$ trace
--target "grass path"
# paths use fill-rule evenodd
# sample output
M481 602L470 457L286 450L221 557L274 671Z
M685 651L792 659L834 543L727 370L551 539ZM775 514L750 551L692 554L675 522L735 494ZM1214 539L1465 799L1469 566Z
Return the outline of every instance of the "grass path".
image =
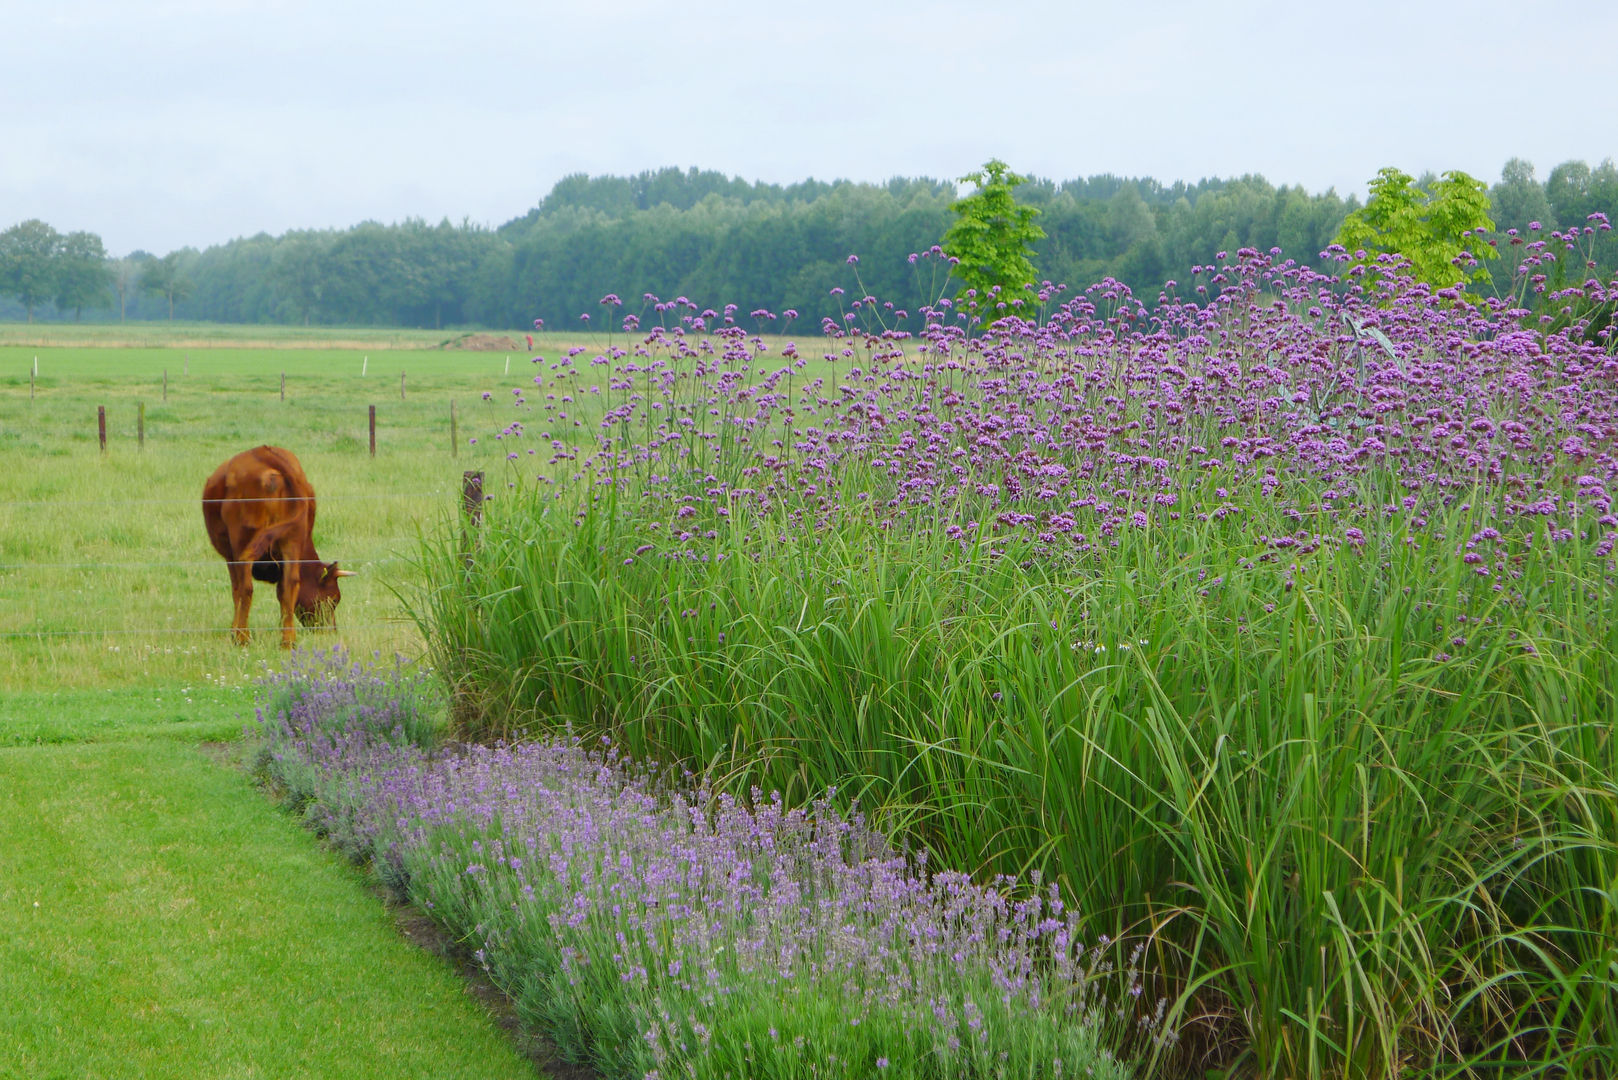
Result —
M209 759L193 741L155 740L0 748L0 927L0 1077L170 1077L532 1077L534 1072L445 964L404 940L360 872L320 845L252 787L245 774Z

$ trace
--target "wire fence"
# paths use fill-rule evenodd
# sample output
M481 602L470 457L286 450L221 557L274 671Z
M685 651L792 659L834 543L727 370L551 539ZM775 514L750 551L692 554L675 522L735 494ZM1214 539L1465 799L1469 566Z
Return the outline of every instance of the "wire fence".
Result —
M15 508L31 508L93 505L124 506L175 504L190 504L199 505L204 501L199 495L130 499L56 499L0 501L0 507ZM296 496L237 499L228 501L240 503L313 501L318 502L362 500L411 499L441 498L455 494L447 488L423 492L358 493L301 497Z
M232 562L217 557L210 560L158 560L110 562L101 560L84 562L46 562L40 561L0 563L0 572L34 569L141 569L165 567L228 567ZM339 562L344 566L373 566L414 561L407 556L391 555L382 558L346 555Z
M211 634L226 635L232 633L236 628L229 626L217 627L150 627L58 630L44 629L0 631L0 639L125 635L182 634ZM414 620L402 617L400 619L356 624L340 624L335 628L316 626L296 626L299 633L322 632L334 629L340 631L415 628ZM283 628L278 624L244 628L250 633L275 634Z

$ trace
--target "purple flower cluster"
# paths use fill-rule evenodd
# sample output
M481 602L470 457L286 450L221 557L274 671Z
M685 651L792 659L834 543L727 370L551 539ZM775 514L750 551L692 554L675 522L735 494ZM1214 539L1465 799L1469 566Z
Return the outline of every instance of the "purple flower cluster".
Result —
M1109 971L1105 941L1086 946L1056 890L1001 881L988 888L906 857L827 799L798 810L755 794L749 805L629 763L607 745L592 751L573 741L429 752L403 736L420 696L398 677L384 679L346 664L341 655L316 656L269 682L259 732L268 774L305 792L309 817L348 850L374 857L379 871L476 948L478 957L527 1014L610 1076L990 1076L1129 1075L1101 1044L1134 1021L1137 973ZM402 688L394 707L386 705L388 687ZM1102 985L1118 987L1110 1007Z
M1028 541L1049 554L1083 559L1135 532L1213 526L1245 532L1254 555L1335 546L1370 552L1422 536L1433 516L1462 505L1483 506L1503 538L1464 550L1456 537L1445 537L1455 559L1472 552L1476 576L1496 580L1520 545L1590 542L1595 558L1610 558L1618 535L1612 491L1618 476L1618 365L1611 331L1571 317L1552 328L1513 297L1487 299L1414 281L1395 255L1363 265L1337 247L1322 254L1325 271L1245 248L1228 261L1192 268L1193 297L1168 282L1152 308L1111 279L1072 296L1048 282L1037 291L1042 310L981 325L977 300L940 300L911 317L862 295L841 323L828 319L818 364L791 342L773 359L770 343L688 300L656 305L663 320L638 342L587 358L579 347L548 367L538 435L551 454L543 483L571 479L593 497L613 486L643 503L653 557L700 558L699 541L720 536L751 513L823 529L855 517L881 526L988 542ZM1570 303L1612 306L1618 284L1591 279L1564 291ZM1556 258L1543 241L1535 241L1528 261ZM585 395L600 407L587 413L565 404Z

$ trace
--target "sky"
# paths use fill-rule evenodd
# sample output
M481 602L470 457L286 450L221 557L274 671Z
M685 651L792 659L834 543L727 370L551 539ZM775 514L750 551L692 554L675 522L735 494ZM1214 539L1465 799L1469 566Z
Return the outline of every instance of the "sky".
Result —
M0 229L30 218L100 234L111 254L207 246L241 236L417 217L498 225L529 210L563 176L696 166L754 180L956 178L999 156L1019 172L1058 180L1107 172L1169 181L1259 173L1274 183L1361 193L1379 167L1463 171L1492 182L1511 156L1533 161L1542 180L1560 161L1618 156L1618 89L1606 65L1618 40L1618 2L1355 2L1079 2L819 0L815 3L617 0L613 4L311 0L59 0L8 4L0 37Z

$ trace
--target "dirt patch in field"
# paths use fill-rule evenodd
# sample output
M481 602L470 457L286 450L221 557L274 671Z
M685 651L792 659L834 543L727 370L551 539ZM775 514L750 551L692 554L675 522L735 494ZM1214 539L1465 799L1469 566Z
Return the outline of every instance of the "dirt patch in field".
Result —
M519 342L508 336L484 333L470 333L448 340L440 347L447 350L484 351L519 351L522 347Z

